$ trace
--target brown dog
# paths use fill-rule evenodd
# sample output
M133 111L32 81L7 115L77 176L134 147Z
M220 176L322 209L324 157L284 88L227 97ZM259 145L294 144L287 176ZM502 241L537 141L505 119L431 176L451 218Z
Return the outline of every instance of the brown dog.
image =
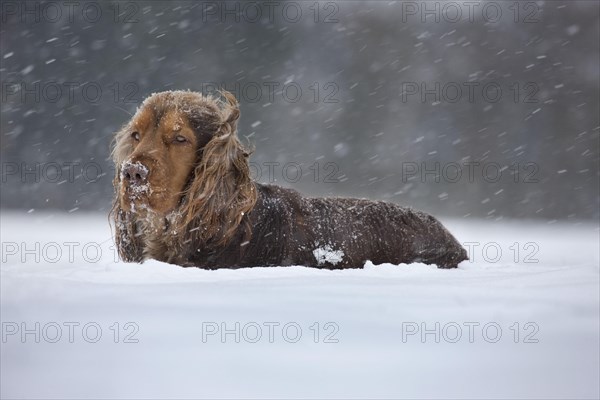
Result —
M377 263L402 263L421 262L451 269L468 258L465 250L449 232L432 216L387 202L340 198L307 198L290 189L260 184L251 180L248 159L249 154L238 140L236 128L240 113L235 96L223 91L224 101L192 92L175 91L154 94L146 99L133 117L116 135L112 154L116 167L114 182L116 196L111 213L115 223L116 241L121 258L126 261L142 262L150 258L180 265L212 269L263 266L279 266L300 265L323 268L361 268L367 260Z

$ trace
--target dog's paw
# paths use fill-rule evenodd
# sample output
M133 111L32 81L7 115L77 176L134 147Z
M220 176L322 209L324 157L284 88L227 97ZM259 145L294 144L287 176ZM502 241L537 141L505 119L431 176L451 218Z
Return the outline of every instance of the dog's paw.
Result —
M458 265L456 264L440 264L442 265L438 265L438 269L453 269L458 267Z

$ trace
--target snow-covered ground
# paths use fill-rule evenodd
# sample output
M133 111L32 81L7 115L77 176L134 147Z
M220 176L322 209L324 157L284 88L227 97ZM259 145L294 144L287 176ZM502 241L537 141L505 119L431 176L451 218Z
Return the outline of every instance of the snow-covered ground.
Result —
M471 262L463 262L457 270L442 270L420 264L368 266L363 270L331 271L297 267L207 271L183 268L153 261L138 265L115 262L106 215L18 213L1 213L2 254L1 289L2 350L1 355L1 396L5 398L216 397L459 398L599 398L599 233L597 224L452 220L444 222L462 243L471 242Z

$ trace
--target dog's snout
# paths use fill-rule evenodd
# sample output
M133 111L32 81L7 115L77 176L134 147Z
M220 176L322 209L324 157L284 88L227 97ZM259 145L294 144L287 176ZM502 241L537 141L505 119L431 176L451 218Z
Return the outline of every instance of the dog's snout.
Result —
M137 186L145 185L147 183L148 173L148 169L145 165L140 162L136 162L132 163L128 162L123 165L122 172L122 176L124 180L128 181L130 185Z

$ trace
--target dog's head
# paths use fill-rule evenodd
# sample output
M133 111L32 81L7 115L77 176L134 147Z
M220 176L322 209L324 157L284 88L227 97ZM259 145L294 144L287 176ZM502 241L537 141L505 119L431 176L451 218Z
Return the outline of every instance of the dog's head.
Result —
M238 139L236 129L240 114L237 101L233 95L222 91L223 101L194 92L176 91L153 94L144 101L132 119L116 133L112 155L116 170L114 181L116 196L113 206L113 213L116 219L117 241L136 242L143 232L139 232L139 221L145 218L165 218L175 216L170 232L177 232L181 235L192 235L204 241L212 239L218 242L227 242L245 215L256 203L256 192L250 177L247 152ZM140 261L130 255L120 249L122 259Z

